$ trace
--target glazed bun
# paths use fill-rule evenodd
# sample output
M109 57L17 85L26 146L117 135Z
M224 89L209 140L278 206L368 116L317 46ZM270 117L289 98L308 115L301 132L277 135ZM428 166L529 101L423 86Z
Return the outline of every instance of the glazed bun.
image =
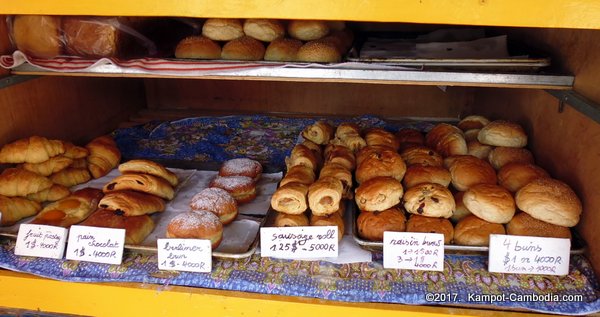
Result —
M510 163L503 166L498 172L498 183L511 192L515 193L525 185L538 178L545 178L550 177L546 171L536 165L525 163Z
M473 214L482 219L492 223L506 223L510 221L514 215L516 209L514 200L510 192L501 186L489 184L478 184L469 188L465 193L463 197L463 202L466 208Z
M524 148L502 147L497 147L490 151L487 159L490 163L497 171L507 164L512 163L525 163L534 164L534 159L532 153L528 150Z
M423 133L418 130L410 128L404 128L400 130L396 133L396 137L398 141L401 145L406 144L424 144L425 140L425 135L424 137Z
M368 146L386 146L394 150L394 151L398 151L400 145L395 135L392 133L380 128L373 128L366 131L364 138Z
M278 38L280 39L273 40L268 46L265 51L264 60L269 61L296 61L298 51L303 44L302 42L296 39L282 38Z
M471 155L483 160L487 160L490 152L492 151L493 147L491 146L482 144L476 140L472 140L467 142L468 155Z
M288 25L288 33L294 38L304 41L310 41L319 39L326 36L329 32L329 28L328 24L324 21L308 20L291 20Z
M443 166L444 161L441 155L434 150L430 148L425 146L420 146L419 145L406 148L401 153L402 158L408 166L416 165L429 166Z
M412 214L409 218L406 228L407 233L408 232L439 233L444 234L444 244L450 244L454 237L454 228L449 220L444 218L435 218L423 216Z
M506 226L507 234L511 235L532 236L541 237L562 238L571 239L571 233L569 228L555 225L536 219L524 212L521 212L514 216L510 222Z
M464 131L464 137L467 142L467 143L471 141L477 141L477 139L480 129L469 129L471 130Z
M474 215L468 215L456 224L454 234L454 243L458 245L473 246L489 246L490 234L505 234L505 230L503 224L491 223L481 219Z
M394 178L399 181L401 181L406 171L406 166L403 159L395 150L383 147L382 146L381 150L363 159L357 167L355 175L356 176L356 180L359 184L374 177L385 176L389 176Z
M426 145L434 149L443 156L445 157L453 155L465 155L468 151L467 145L461 130L454 126L444 123L440 123L432 128L426 135Z
M484 144L495 146L512 147L523 147L527 145L527 135L521 126L517 123L506 121L498 120L489 123L481 129L478 135L478 141Z
M243 30L246 35L256 39L260 41L266 42L270 42L277 39L282 38L285 34L285 29L283 25L279 20L265 19L248 19L244 21Z
M406 189L413 187L418 184L425 183L434 183L439 184L445 187L448 187L451 181L451 177L450 173L447 169L443 167L433 166L426 166L414 165L409 167L408 167L403 179L403 184Z
M466 192L460 191L455 193L454 194L454 198L456 206L452 216L451 217L452 223L456 223L468 215L472 214L471 213L466 207L463 202L463 197L465 193Z
M361 212L357 219L357 227L359 236L365 239L373 241L383 241L383 235L385 231L401 232L406 230L406 218L403 211L396 207L379 212Z
M445 159L444 163L450 172L452 179L452 184L454 188L460 191L465 191L474 185L483 183L486 184L496 184L497 179L496 177L496 173L490 164L485 161L469 155L461 155L457 156L452 156Z
M342 57L340 52L335 45L329 42L317 40L305 43L298 51L296 57L297 60L303 62L328 63L336 63L341 61Z
M403 193L403 189L401 183L397 180L391 177L376 177L363 182L355 191L355 200L360 211L382 211L393 207L400 203Z
M452 193L445 187L439 184L427 183L421 183L407 190L402 199L404 208L410 213L430 217L440 217L447 218L451 217L455 207L455 202Z
M265 49L263 44L259 41L253 38L246 36L245 36L232 40L226 43L223 47L221 54L221 58L227 60L240 60L253 61L262 60L265 53Z
M202 28L202 35L206 37L215 41L230 41L241 37L245 35L243 29L241 20L237 19L209 18L211 19L206 20Z
M575 226L579 221L582 210L582 204L578 197L568 185L560 181L549 178L538 178L524 186L516 193L515 198L518 208L535 218L558 226L571 227Z
M166 233L167 238L203 239L207 239L211 241L211 245L213 250L219 245L222 239L223 231L223 226L216 215L208 211L200 210L198 211L181 213L172 218L167 226Z
M486 118L482 116L476 115L471 115L462 119L457 125L458 128L464 131L465 131L473 129L480 129L490 123L490 121Z
M220 59L221 55L221 47L217 43L210 39L206 37L202 36L190 36L180 41L175 50L175 58L200 59Z

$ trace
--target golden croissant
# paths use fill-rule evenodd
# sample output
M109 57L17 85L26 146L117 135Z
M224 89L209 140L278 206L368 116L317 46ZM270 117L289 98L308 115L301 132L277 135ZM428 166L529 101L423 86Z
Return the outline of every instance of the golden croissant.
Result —
M31 171L43 176L48 176L64 169L71 165L73 163L73 159L60 155L51 158L45 162L39 163L24 163L21 167L27 170Z
M120 163L121 154L114 140L109 136L102 136L93 140L85 146L89 152L87 159L88 163L88 168L94 178L98 178L107 174Z
M53 157L64 153L65 150L63 142L59 140L49 140L43 137L37 136L31 136L31 137L18 140L14 142L4 145L0 150L0 163L41 163Z
M10 226L14 224L18 221L24 218L32 216L36 214L42 209L41 205L37 202L33 201L20 197L14 197L10 198L5 196L0 196L0 209L2 216L0 220L0 226Z
M29 194L36 193L49 188L52 186L52 181L45 177L23 169L17 168L8 168L0 176L0 195L12 197L17 196L26 196Z

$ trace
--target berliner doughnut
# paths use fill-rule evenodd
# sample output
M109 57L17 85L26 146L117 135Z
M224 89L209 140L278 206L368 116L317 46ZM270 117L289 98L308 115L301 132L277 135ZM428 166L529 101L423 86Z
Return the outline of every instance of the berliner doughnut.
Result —
M255 181L251 178L246 176L234 176L224 177L218 176L210 182L209 187L215 187L223 189L231 194L231 195L235 200L238 204L246 203L251 201L257 197Z
M396 207L394 207L378 212L361 212L357 219L357 227L359 236L365 239L373 241L383 241L383 233L386 231L402 232L406 230L406 218L403 211Z
M198 59L220 59L221 55L221 48L219 44L208 38L203 36L190 36L180 41L176 47L175 52L175 58Z
M223 46L221 54L221 58L227 60L234 60L255 61L262 60L265 53L265 49L263 44L259 41L253 38L246 36L238 38L228 42Z
M554 225L537 219L524 212L517 213L506 226L507 234L511 235L532 236L541 237L562 238L571 239L571 234L570 229L566 227Z
M448 187L451 181L451 177L450 173L447 169L443 167L433 166L428 166L415 165L408 167L402 182L406 190L418 184L425 183L434 183L439 184L445 187Z
M216 249L222 240L223 230L223 226L218 217L210 211L198 210L197 211L181 213L172 218L167 226L165 237L170 238L203 239L210 240L212 249Z
M226 190L219 188L205 188L191 198L190 205L192 211L201 210L209 211L215 214L224 226L234 221L238 214L237 204L235 200Z
M246 176L252 178L256 183L260 178L263 170L262 166L258 161L247 158L236 158L224 162L219 170L219 176Z
M441 185L432 183L422 183L414 186L414 187L407 189L402 199L403 205L409 213L421 215L429 217L440 217L447 218L451 217L455 207L454 197L450 191L445 187Z
M579 221L582 210L582 206L581 202L577 196L569 186L561 181L549 178L538 178L525 185L516 193L515 198L516 203L519 209L527 213L536 219L560 226L569 227L575 226Z
M280 20L266 19L248 19L244 21L243 30L246 35L256 39L260 41L266 42L270 42L279 38L282 38L285 34L285 29L283 25Z
M497 170L501 169L505 165L511 163L525 163L534 164L534 159L532 153L528 150L524 148L504 147L497 147L491 150L487 158L491 165Z
M229 41L245 36L244 32L243 27L241 20L236 19L211 18L206 20L202 28L202 35L212 40L217 41Z
M519 124L512 122L500 120L496 120L491 122L482 128L481 129L478 135L478 141L482 143L494 146L513 147L521 148L527 145L527 136L524 130Z
M517 192L521 188L530 182L538 178L550 177L546 171L535 165L527 163L510 163L505 165L499 170L497 175L499 184L513 193Z
M361 211L382 211L395 206L400 203L403 193L403 189L401 183L397 179L390 177L375 177L361 183L355 191L355 200L358 206Z
M287 61L289 62L297 60L297 55L298 51L303 44L300 40L295 39L283 38L278 39L274 40L267 46L264 57L264 60L269 61Z
M450 172L454 188L460 191L465 191L469 188L474 185L483 183L488 184L496 184L497 179L495 171L489 163L485 161L469 155L458 155L449 157L444 160L444 164Z
M330 30L328 25L325 21L309 20L291 20L288 25L288 32L291 37L304 41L310 41L319 39L327 35Z
M503 224L509 222L515 214L515 202L510 192L501 186L489 184L478 184L471 187L464 193L463 202L466 208L473 214L482 219L492 223L501 223Z
M444 218L435 218L412 214L409 218L406 227L406 231L409 232L436 233L444 234L444 244L450 244L454 237L454 228L449 220Z
M505 234L505 230L503 224L491 223L481 219L472 214L465 217L456 224L454 232L454 243L458 245L475 246L488 246L489 244L490 234Z

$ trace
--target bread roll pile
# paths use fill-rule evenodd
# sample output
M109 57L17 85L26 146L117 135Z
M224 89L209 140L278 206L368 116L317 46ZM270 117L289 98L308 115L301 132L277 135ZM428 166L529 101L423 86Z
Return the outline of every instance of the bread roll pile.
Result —
M351 47L353 40L353 35L351 31L345 28L345 23L338 21L294 20L286 21L267 19L234 19L212 18L206 20L202 28L202 35L188 37L179 42L175 50L175 56L179 58L241 60L253 61L264 60L268 61L305 62L340 62L343 56Z

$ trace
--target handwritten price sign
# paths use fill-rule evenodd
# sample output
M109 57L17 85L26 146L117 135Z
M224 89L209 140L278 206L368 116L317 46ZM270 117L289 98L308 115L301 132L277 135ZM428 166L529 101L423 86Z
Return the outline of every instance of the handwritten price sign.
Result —
M66 256L66 259L110 264L121 264L123 252L125 236L125 229L120 229L104 228L81 226L71 226L70 231Z
M435 271L443 271L444 265L444 238L443 234L422 233L410 232L386 232L384 234L383 244L384 268L409 269Z
M51 258L60 259L63 257L67 234L67 229L60 227L41 225L23 224L20 225L15 248L15 254L18 255Z
M158 269L167 270L185 271L196 272L211 272L212 264L212 257L210 240L190 239L157 239L158 259Z
M276 228L272 227L266 228L261 228L261 256L294 259L318 258L323 257L338 257L338 236L337 227L333 226L317 226L315 227L286 227Z

